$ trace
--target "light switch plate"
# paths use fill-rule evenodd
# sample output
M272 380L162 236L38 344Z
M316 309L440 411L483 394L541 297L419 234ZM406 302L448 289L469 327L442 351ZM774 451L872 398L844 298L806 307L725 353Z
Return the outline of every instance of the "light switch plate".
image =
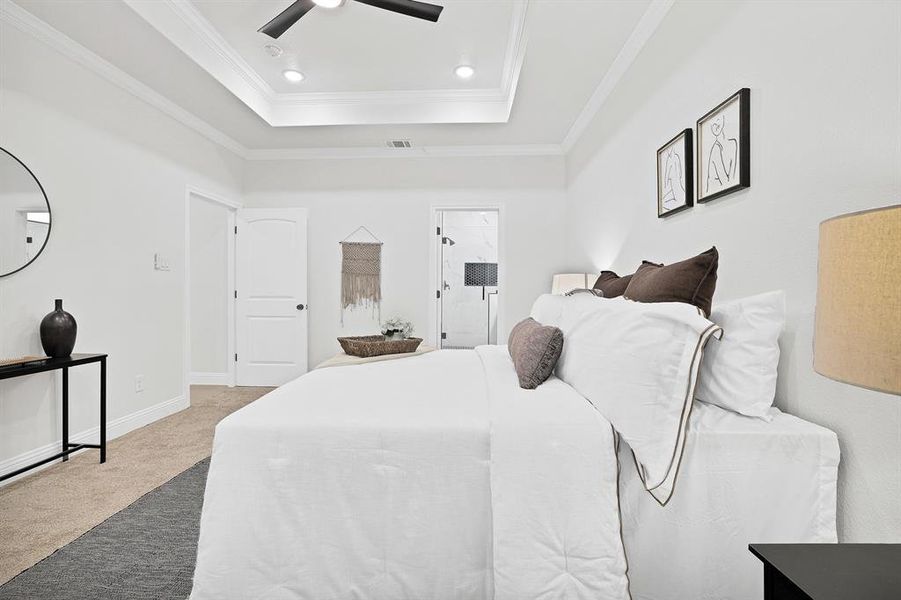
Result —
M160 253L154 253L154 269L160 271L169 271L170 269L169 261L168 257Z

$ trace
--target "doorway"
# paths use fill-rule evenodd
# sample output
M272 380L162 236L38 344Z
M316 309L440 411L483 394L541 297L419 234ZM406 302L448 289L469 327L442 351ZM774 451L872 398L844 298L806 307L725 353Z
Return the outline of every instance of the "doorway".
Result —
M499 228L500 214L498 209L468 208L464 209L440 209L436 211L437 252L438 290L437 294L438 346L443 349L467 349L486 344L496 344L499 306Z
M305 208L247 209L232 201L188 186L185 207L185 360L184 393L190 399L190 385L277 386L307 372L307 214ZM168 270L168 261L161 258L161 270Z
M235 351L234 303L235 275L235 250L234 231L237 206L220 198L195 190L189 190L187 197L186 225L186 279L188 322L188 350L186 354L188 362L189 385L235 385L235 369L232 357Z

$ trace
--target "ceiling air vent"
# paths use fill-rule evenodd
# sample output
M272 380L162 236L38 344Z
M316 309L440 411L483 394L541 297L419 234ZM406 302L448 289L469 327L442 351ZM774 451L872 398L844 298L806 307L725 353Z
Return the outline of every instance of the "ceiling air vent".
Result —
M387 147L392 148L404 149L405 148L412 148L412 143L408 140L388 140L386 143Z

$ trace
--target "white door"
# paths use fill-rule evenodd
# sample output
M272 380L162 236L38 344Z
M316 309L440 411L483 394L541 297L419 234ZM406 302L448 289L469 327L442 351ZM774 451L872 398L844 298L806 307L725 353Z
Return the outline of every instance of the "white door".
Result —
M237 212L236 258L237 386L278 386L307 372L307 214L305 209L286 209L242 209Z

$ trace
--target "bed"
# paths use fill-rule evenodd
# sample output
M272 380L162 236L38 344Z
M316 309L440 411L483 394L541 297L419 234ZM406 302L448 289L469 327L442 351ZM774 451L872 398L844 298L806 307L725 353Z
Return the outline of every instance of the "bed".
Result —
M757 600L763 597L762 565L747 550L748 543L836 543L836 493L839 446L834 432L771 408L772 422L742 416L715 406L695 402L676 492L668 505L662 508L642 488L627 448L620 448L621 479L620 492L625 550L629 560L629 576L633 600Z
M564 575L569 580L555 583L570 598L627 598L626 564L619 532L613 431L583 398L560 380L549 381L533 394L520 389L504 348L485 346L472 351L441 351L402 360L315 371L278 389L223 420L217 427L202 517L192 599L312 598L521 599L525 592Z
M217 427L203 510L192 599L363 599L470 600L682 598L750 599L759 597L759 570L745 548L749 541L835 541L835 482L839 450L833 433L775 410L771 422L741 416L694 401L691 386L678 445L683 460L649 486L649 470L587 396L585 381L573 378L582 391L554 376L535 390L521 390L506 347L486 346L470 351L441 351L401 360L313 371L224 419ZM679 315L700 337L712 333L696 312ZM641 309L658 319L664 307ZM674 486L678 474L678 488L659 495L662 484ZM579 366L572 356L561 373ZM696 361L685 359L685 369L697 369ZM577 334L566 343L579 347Z

